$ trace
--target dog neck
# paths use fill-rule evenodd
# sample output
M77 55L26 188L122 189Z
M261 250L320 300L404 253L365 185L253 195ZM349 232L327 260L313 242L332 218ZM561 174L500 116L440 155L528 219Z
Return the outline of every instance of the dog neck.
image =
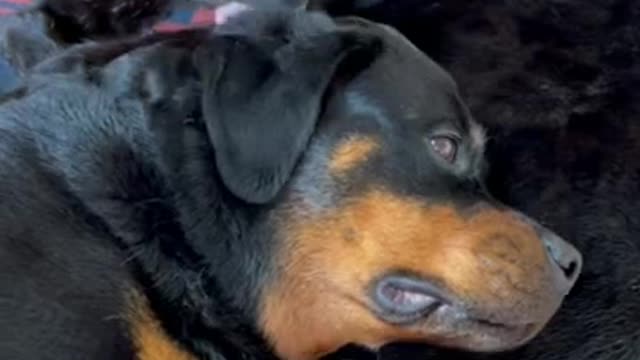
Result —
M264 248L264 239L254 239L244 232L254 212L225 192L218 179L210 146L200 132L186 128L185 143L201 145L182 151L181 168L166 174L167 189L165 206L153 202L143 205L151 218L143 223L154 226L140 233L143 242L128 245L138 267L138 271L148 290L147 296L151 305L167 332L200 357L206 359L276 359L255 327L258 292L265 281L263 274L269 271L255 271L269 267L263 263L267 257L258 250L251 254L251 250ZM160 154L161 167L166 168L168 158ZM163 147L167 156L172 147ZM175 309L184 309L185 313Z
M210 145L202 132L186 124L183 135L185 147L181 150L182 159L177 159L170 146L161 146L170 157L159 155L166 167L168 159L178 160L181 166L167 175L172 201L176 232L166 243L149 244L160 258L171 265L158 266L147 262L146 267L151 270L151 277L162 276L168 279L166 285L160 288L164 294L151 294L150 298L155 298L158 306L166 306L167 310L157 312L168 316L164 321L168 330L202 357L216 359L222 356L228 359L275 359L255 327L253 319L257 318L257 299L270 265L265 263L268 239L257 239L246 233L249 224L259 211L249 208L224 190L215 171L214 158ZM185 302L191 311L190 319L177 315L173 309L184 307ZM172 268L174 276L166 276L166 268ZM156 256L143 258L146 262Z
M255 239L245 233L248 225L256 211L232 202L238 201L224 191L215 172L212 150L203 131L184 125L178 142L172 137L156 137L134 124L143 119L132 118L127 126L137 140L113 146L116 138L94 138L92 151L75 154L79 163L102 162L120 158L108 172L98 173L82 168L66 168L63 175L73 194L95 217L94 224L100 224L128 255L128 264L141 284L151 310L167 334L202 359L275 359L256 327L257 294L265 280L268 266L262 239ZM87 153L99 154L97 158L85 159ZM136 142L152 144L153 151L146 146L139 146ZM127 108L128 114L134 117L136 110ZM164 144L161 139L172 140L171 144ZM173 130L160 127L157 131Z

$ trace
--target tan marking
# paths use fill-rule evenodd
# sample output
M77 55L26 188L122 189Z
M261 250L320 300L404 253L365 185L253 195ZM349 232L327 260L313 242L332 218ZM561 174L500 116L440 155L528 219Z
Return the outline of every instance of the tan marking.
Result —
M360 136L352 136L340 142L333 152L329 161L329 170L332 175L338 176L351 170L365 162L375 150L379 149L379 143L374 139L370 137Z
M335 210L306 218L299 218L299 212L284 211L281 231L285 244L279 254L281 277L265 292L261 318L263 329L280 356L287 360L306 360L315 359L348 343L355 343L373 347L394 341L426 340L438 344L438 334L432 330L396 326L380 321L367 307L367 287L373 279L392 270L408 270L444 284L461 299L495 308L523 306L518 300L525 300L524 304L535 303L536 293L543 299L551 293L547 258L542 245L533 229L508 213L492 209L480 210L474 215L466 218L459 215L454 209L444 206L425 207L421 202L400 197L384 191L372 191ZM515 289L514 282L526 289Z
M149 307L146 299L138 291L130 295L128 319L129 319L130 329L136 351L136 360L198 360L195 356L191 354L184 349L175 341L168 336L154 315Z

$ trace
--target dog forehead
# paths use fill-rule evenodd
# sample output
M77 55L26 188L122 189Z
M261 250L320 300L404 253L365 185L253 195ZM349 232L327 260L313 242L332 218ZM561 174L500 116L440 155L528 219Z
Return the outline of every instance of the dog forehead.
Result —
M435 121L466 118L464 105L459 94L457 84L449 73L394 29L385 25L369 23L371 24L361 25L359 30L375 34L381 41L381 51L371 65L352 79L338 94L340 104L347 105L350 111L362 112L392 121L401 119L427 121Z

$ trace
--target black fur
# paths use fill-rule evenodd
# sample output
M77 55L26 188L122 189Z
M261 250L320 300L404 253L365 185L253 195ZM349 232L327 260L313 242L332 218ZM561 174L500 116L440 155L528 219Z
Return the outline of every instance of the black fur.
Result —
M333 34L325 38L312 40L317 44L294 43L290 45L271 43L258 47L238 39L232 42L226 39L223 46L213 43L211 47L196 55L196 60L204 77L203 116L212 143L216 150L216 160L222 181L237 196L250 203L266 203L273 200L290 177L299 157L306 148L320 113L324 93L332 78L327 76L334 73L347 51L359 45L357 39L352 39L349 47L336 42ZM265 128L264 113L278 113L280 117ZM314 30L307 26L298 26L291 27L313 34ZM289 37L304 37L308 34L285 34L284 41ZM312 73L303 70L310 67L318 69ZM299 21L309 21L305 16ZM324 42L320 47L317 42Z
M290 117L290 106L305 114L306 122L290 123L281 131L298 128L303 148L312 130L326 86L345 54L355 48L374 45L371 38L333 31L333 22L319 15L305 15L303 20L291 13L278 18L288 22L277 30L305 28L305 32L271 32L262 28L238 33L229 27L224 34L204 30L163 38L139 38L138 48L119 58L123 48L117 43L103 43L96 61L85 61L94 54L90 43L61 53L54 65L30 72L22 92L5 101L0 109L0 229L2 236L0 251L0 323L12 325L0 327L0 354L6 359L125 359L132 356L130 337L123 311L126 291L142 290L168 333L197 355L210 359L269 359L274 357L256 330L258 296L273 273L271 231L264 217L271 205L254 206L234 196L234 189L250 200L266 201L276 196L301 149L290 154L289 139L268 138L270 126ZM235 109L251 126L250 131L265 135L265 147L249 153L241 160L251 162L265 150L277 149L267 160L286 172L265 180L267 191L254 187L247 192L237 185L245 179L217 170L236 166L230 154L216 156L215 147L247 148L238 132L246 130L229 126L225 131L240 143L220 143L223 139L210 138L213 108L200 109L203 93L206 103L215 99L224 111ZM251 110L239 108L246 99L256 99L257 94L289 93L291 84L307 84L297 96L270 97L269 118L257 102L261 124L251 120ZM239 94L220 94L216 87L227 89L227 80L248 80ZM254 79L237 74L237 70L261 76L265 68L270 73L265 82L253 88ZM258 63L246 62L247 50L262 52ZM78 69L58 66L76 58ZM323 54L306 64L297 62L314 54ZM14 282L16 273L36 280ZM313 36L322 42L307 43L303 36ZM202 76L218 76L203 83ZM217 113L224 120L228 113Z
M76 42L88 38L110 37L135 33L152 24L170 11L174 2L170 0L125 1L117 0L88 1L84 0L62 0L50 1L42 0L38 6L51 20L51 26L61 40L68 42Z
M638 174L635 135L640 133L632 122L639 112L635 91L638 85L637 1L613 1L606 4L567 2L563 5L541 6L536 2L407 2L376 2L376 7L361 9L366 15L395 24L430 54L448 66L459 80L479 120L493 128L492 172L490 179L496 196L541 219L577 244L586 255L586 276L550 328L531 344L511 354L485 356L452 353L412 346L389 346L380 352L383 359L407 358L506 359L636 360L640 347L637 273L639 226L635 220ZM175 217L161 199L158 206L136 206L134 216L143 216L155 225L151 233L159 236L151 241L164 251L141 248L155 262L135 265L139 280L148 285L161 281L167 282L166 293L152 294L155 308L166 314L185 290L175 279L151 278L145 268L172 268L176 263L199 264L199 255L175 246L182 237L202 240L212 223L188 223L189 235L181 234L177 225L166 221ZM195 124L162 140L166 146L149 153L117 155L129 157L154 179L168 167L177 167L193 174L206 174L218 180L206 161L213 162L201 124ZM194 219L193 214L212 205L202 195L213 192L234 208L238 200L228 192L218 190L216 181L204 184L194 176L149 185L134 194L111 189L135 204L167 197L191 204L180 219ZM205 339L219 331L230 335L230 343L215 344L221 354L240 345L255 353L263 351L262 344L244 342L255 338L250 325L229 329L220 324L193 324L188 339L182 331L182 319L190 317L188 312L164 320L173 334L204 354L210 350ZM227 207L215 210L223 216L224 226L236 230L231 234L219 234L228 240L226 251L247 251L233 246L246 243L259 254L264 243L235 241L241 230L261 215L250 209L236 215ZM162 98L126 114L146 118L148 114L181 114L190 119L192 105L168 101ZM70 214L89 218L108 241L114 240L108 226L124 229L117 239L125 244L143 230L117 224L101 224L77 203ZM214 320L225 314L236 324L243 324L244 300L221 298ZM208 290L223 291L238 285L236 279L202 279L197 269L184 271L184 279L197 279ZM48 222L44 209L34 215L32 205L42 199L32 194L23 196L29 218L43 218L37 237L62 220L57 218ZM56 209L67 200L68 184L59 185L38 165L39 178L62 195L45 201ZM122 212L118 198L99 204L98 210L114 213L116 221ZM119 306L118 299L106 298L96 317ZM28 184L37 180L10 172L7 182ZM88 331L88 325L60 318L58 325ZM208 299L195 295L187 300L187 309L194 309ZM197 153L201 161L181 163L181 152ZM154 126L176 126L165 118L152 116ZM126 178L117 181L140 181L137 174L125 169ZM224 270L234 274L244 270L237 264L227 264ZM367 358L368 354L339 354L345 358ZM97 182L86 195L104 191ZM93 262L107 255L88 254L86 258ZM12 225L22 234L26 225L18 222ZM7 308L8 316L18 316L17 308ZM11 162L24 156L12 150ZM242 223L228 222L236 218L247 219ZM15 144L19 150L33 144ZM167 252L179 255L167 261ZM190 191L175 194L175 187ZM74 158L90 156L73 152ZM244 260L255 261L253 252ZM55 339L48 339L54 350L56 345ZM200 288L189 293L202 295ZM119 173L102 169L107 175ZM117 334L110 326L106 333ZM91 182L81 178L77 184ZM184 91L193 91L188 83ZM27 159L37 165L42 161ZM115 289L110 283L107 293Z
M14 68L4 59L0 58L0 78L3 80L0 83L0 95L10 92L19 84L20 79Z

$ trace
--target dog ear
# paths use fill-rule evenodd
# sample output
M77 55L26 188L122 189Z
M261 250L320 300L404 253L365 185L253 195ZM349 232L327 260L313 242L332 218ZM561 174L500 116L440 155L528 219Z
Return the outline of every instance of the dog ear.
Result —
M372 59L375 37L349 31L340 32L336 30L309 37L299 41L290 39L280 42L268 37L257 40L251 37L228 35L214 37L207 45L196 52L196 63L203 74L203 116L214 151L218 170L224 185L236 196L249 203L262 204L274 199L290 177L312 134L322 109L323 98L339 67L352 53L367 54L364 58Z

